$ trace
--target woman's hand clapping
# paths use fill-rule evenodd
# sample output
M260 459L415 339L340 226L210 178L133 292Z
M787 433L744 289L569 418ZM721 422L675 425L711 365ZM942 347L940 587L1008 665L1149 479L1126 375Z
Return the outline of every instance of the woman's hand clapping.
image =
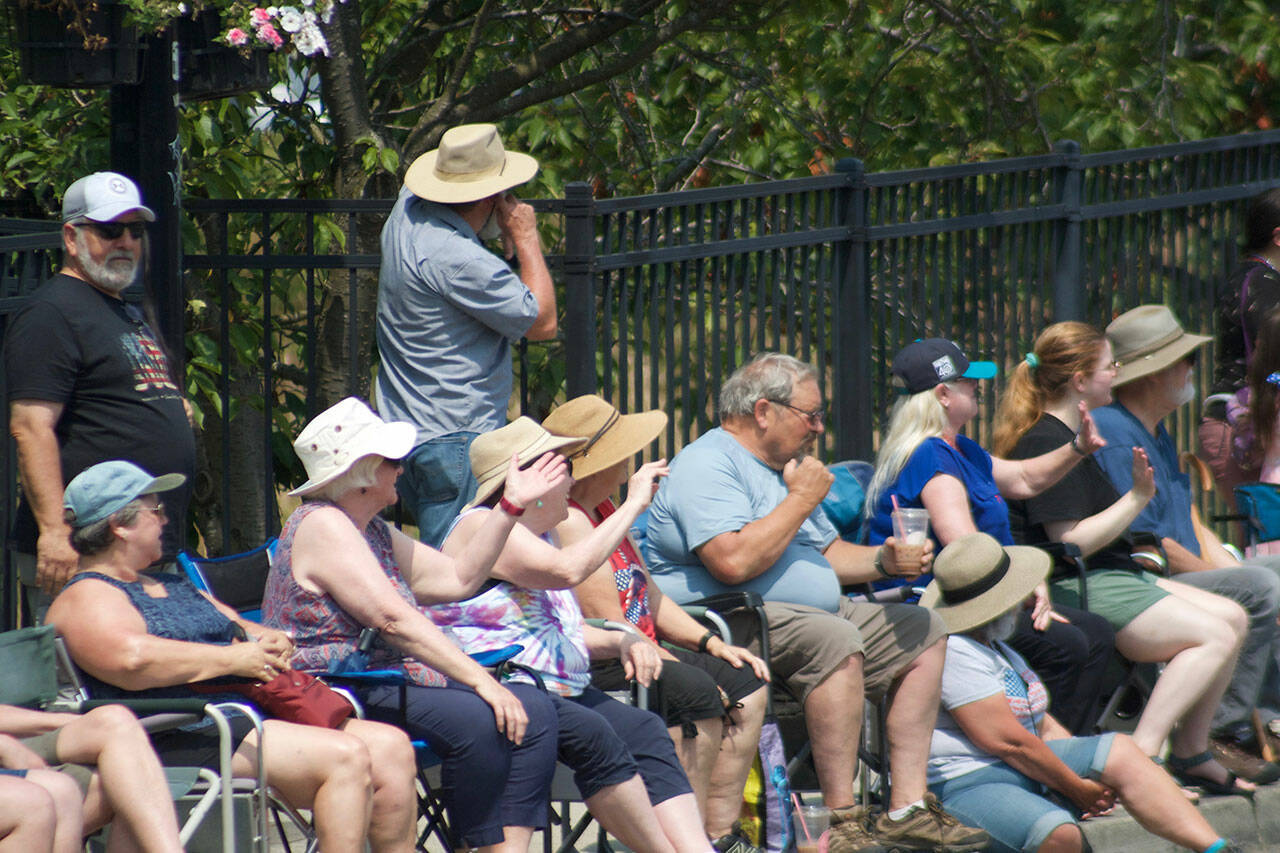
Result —
M627 502L638 506L641 512L648 507L659 486L659 479L669 474L669 469L664 458L643 465L631 476L628 482Z
M1145 501L1149 501L1156 493L1156 487L1153 468L1144 449L1135 446L1132 450L1132 491L1135 496Z
M1086 404L1082 399L1079 404L1079 410L1081 417L1080 425L1074 440L1076 451L1083 455L1088 455L1106 446L1107 442L1098 431Z

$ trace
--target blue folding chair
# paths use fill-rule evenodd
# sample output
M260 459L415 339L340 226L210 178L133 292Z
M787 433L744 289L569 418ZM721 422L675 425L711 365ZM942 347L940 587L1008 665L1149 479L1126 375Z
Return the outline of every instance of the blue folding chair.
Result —
M256 622L261 621L261 603L278 540L272 538L256 548L240 553L216 558L204 557L183 551L177 555L177 561L190 581L198 588L232 607L246 619Z

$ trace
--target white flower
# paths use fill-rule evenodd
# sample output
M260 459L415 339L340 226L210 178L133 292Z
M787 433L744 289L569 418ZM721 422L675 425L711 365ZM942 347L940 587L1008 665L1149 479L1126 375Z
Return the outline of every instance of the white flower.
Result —
M310 7L314 5L314 0L302 0L302 5L306 7Z
M275 6L269 6L266 10L269 17L277 17L279 13L279 8Z
M188 10L187 3L179 3L178 10L179 14L185 15Z
M327 57L329 53L327 43L319 29L313 23L307 22L292 36L293 44L299 53L306 56L311 56L321 52Z
M282 29L286 32L291 33L295 33L299 31L303 25L303 19L302 15L297 8L290 6L286 6L279 9L279 22Z

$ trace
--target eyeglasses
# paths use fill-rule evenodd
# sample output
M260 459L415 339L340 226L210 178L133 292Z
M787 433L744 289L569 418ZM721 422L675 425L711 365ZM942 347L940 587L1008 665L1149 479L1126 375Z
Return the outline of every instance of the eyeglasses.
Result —
M768 402L779 405L791 410L805 420L811 428L815 428L821 425L826 415L826 407L819 407L811 411L804 410L789 403L777 400L768 399Z
M124 222L104 222L87 221L76 223L76 227L82 227L90 229L102 239L108 241L114 241L120 239L123 235L127 231L133 239L140 240L146 234L146 223L142 221Z
M140 511L152 512L158 516L167 517L165 510L165 507L162 501L158 501L154 506L143 505L139 507Z

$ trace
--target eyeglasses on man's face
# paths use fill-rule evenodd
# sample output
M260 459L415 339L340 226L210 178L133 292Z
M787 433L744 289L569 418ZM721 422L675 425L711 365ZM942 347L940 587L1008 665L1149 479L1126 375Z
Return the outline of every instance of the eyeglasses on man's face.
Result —
M812 410L805 410L786 402L769 399L768 402L790 409L807 422L811 428L815 428L820 427L826 416L826 406L821 406Z

